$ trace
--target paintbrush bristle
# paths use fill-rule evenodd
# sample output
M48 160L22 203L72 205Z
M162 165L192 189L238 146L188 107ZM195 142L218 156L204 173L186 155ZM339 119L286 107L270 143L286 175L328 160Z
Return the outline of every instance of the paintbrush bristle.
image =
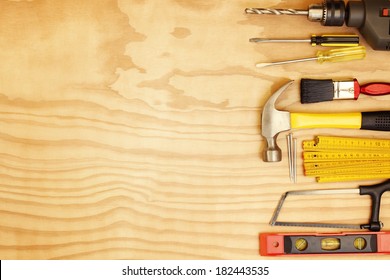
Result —
M334 87L333 80L329 79L325 80L307 79L301 79L301 104L310 103L314 103L328 101L332 101L334 98Z

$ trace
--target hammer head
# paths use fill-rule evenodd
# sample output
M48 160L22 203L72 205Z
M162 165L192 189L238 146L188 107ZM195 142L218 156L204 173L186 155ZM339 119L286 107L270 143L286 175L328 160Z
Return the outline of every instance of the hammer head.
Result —
M271 96L263 108L262 117L262 135L266 140L266 147L263 154L263 160L266 162L276 162L281 161L282 157L282 153L280 149L277 144L277 137L279 133L291 129L290 112L280 111L276 109L275 104L278 98L294 81L289 81Z

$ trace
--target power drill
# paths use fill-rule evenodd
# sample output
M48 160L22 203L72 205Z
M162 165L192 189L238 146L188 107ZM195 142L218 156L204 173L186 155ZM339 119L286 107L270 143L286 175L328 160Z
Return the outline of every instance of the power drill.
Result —
M345 22L348 27L356 27L369 44L375 50L390 50L390 0L373 0L349 1L347 4L343 1L325 0L320 4L313 4L309 6L307 10L285 9L274 9L252 8L248 8L244 11L248 14L262 14L285 15L306 15L308 20L318 22L325 26L342 26Z

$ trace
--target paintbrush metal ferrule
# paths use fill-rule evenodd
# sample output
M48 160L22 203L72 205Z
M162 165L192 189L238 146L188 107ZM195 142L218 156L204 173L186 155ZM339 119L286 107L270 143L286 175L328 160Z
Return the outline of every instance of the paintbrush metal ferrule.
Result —
M336 100L356 99L357 99L358 94L356 94L355 89L355 81L353 80L347 80L343 81L335 81L333 82L334 88L334 95L333 99Z

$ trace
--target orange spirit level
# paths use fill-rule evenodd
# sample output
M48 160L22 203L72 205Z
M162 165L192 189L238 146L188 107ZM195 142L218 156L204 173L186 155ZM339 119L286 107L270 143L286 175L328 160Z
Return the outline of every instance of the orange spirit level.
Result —
M331 233L327 234L309 233L268 233L260 234L260 255L265 256L298 255L334 254L390 254L390 232L378 232L374 233L370 232L349 232L347 233Z

